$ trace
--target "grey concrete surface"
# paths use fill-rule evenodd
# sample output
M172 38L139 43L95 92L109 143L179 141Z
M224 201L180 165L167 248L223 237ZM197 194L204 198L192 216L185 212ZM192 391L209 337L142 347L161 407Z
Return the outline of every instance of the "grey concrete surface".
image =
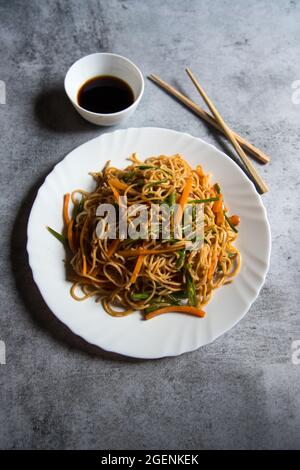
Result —
M218 0L181 0L23 1L0 0L0 80L5 81L7 90L6 105L0 105L1 204L0 267L1 290L0 339L6 343L6 365L0 365L0 448L35 449L133 449L300 448L300 366L292 363L292 342L300 339L299 314L300 297L299 242L300 105L292 102L292 83L300 78L300 1L276 0ZM94 51L110 51L128 56L140 66L144 74L156 73L179 87L197 101L197 96L184 71L184 66L190 65L231 126L270 155L273 163L259 169L272 190L262 198L268 210L273 236L272 262L266 283L259 297L243 321L214 343L195 352L175 358L152 361L138 361L110 355L88 345L70 333L48 311L32 281L25 250L27 218L37 189L48 171L73 148L109 129L102 130L83 121L73 110L64 96L63 75L74 60ZM191 113L147 81L143 100L137 111L124 126L160 126L188 132L223 147L224 143Z

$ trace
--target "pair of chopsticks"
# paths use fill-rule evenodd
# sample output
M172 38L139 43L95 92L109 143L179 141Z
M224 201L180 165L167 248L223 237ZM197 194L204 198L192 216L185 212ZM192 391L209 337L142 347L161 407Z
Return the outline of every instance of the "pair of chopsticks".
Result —
M250 153L258 160L263 163L269 162L269 157L265 155L265 154L229 128L212 102L208 97L193 73L187 67L186 71L188 75L210 110L213 116L212 116L188 98L173 87L165 82L155 75L150 75L149 78L166 91L175 97L207 122L215 127L215 128L224 133L233 146L240 157L248 172L259 190L262 194L268 192L268 187L259 174L242 148L242 147Z

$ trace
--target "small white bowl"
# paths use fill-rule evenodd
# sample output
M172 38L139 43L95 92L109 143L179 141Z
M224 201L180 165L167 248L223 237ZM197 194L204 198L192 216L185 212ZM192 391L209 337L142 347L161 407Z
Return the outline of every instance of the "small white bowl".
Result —
M144 82L142 74L138 67L128 59L120 55L109 53L93 53L78 60L71 66L66 75L64 83L66 93L74 107L83 118L92 123L101 126L109 126L119 124L130 116L134 111L140 102L144 89ZM134 95L134 101L132 105L118 112L106 114L100 113L95 113L82 108L78 103L78 93L80 88L86 81L100 75L107 75L114 76L123 80L128 83L132 90Z

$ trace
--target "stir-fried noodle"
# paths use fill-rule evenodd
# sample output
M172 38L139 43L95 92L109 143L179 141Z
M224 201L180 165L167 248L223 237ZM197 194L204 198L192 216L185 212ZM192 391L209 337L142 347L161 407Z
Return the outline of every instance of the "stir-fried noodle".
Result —
M205 174L200 165L193 169L180 155L151 157L141 163L134 153L131 158L131 164L123 170L112 167L108 162L101 173L91 173L97 184L96 190L89 192L77 189L65 197L64 212L68 245L72 252L70 281L72 279L71 296L79 301L92 297L101 302L107 313L114 316L125 316L137 310L142 311L147 319L157 314L172 311L182 311L200 316L205 315L201 309L210 301L213 290L229 282L237 274L240 264L240 253L233 245L237 235L238 216L228 216L221 189L218 184L211 184L209 175ZM138 239L124 238L99 238L99 218L97 210L100 204L112 204L118 213L121 208L121 201L126 195L128 208L137 203L149 207L153 204L167 204L171 209L170 238L163 238L160 231L155 235L159 238ZM186 238L184 230L181 239L175 239L174 234L175 228L183 225L183 215L186 207L199 208L200 204L203 212L203 237L196 249L188 249L191 241ZM68 208L69 198L74 204L72 217L69 216ZM117 218L116 227L118 233L118 222ZM172 209L176 205L176 211Z

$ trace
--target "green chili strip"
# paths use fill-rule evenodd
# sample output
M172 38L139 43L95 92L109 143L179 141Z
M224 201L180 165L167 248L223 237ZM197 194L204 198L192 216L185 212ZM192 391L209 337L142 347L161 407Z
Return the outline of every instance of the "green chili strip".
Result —
M67 242L66 238L64 236L57 232L53 229L52 228L47 226L48 227L46 227L49 232L57 239L63 244L66 244Z
M217 201L219 200L219 197L211 197L213 198L203 199L197 199L188 201L188 203L207 203Z

